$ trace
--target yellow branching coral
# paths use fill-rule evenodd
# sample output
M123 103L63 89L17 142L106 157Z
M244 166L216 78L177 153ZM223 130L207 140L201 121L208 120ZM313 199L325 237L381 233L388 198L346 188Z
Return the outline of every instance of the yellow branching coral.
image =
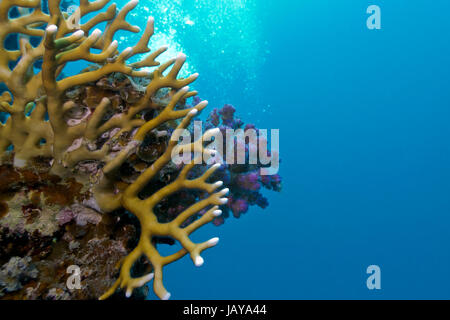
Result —
M112 294L117 287L126 287L128 297L134 288L139 287L154 277L154 292L162 299L167 299L171 296L164 287L162 280L162 268L166 265L181 258L188 253L196 266L201 266L204 262L200 255L202 251L217 244L219 238L214 238L203 243L195 244L189 238L190 234L203 225L211 221L221 213L218 206L226 203L227 199L221 197L228 193L228 189L224 189L218 192L214 193L217 188L221 186L222 182L211 184L205 181L217 170L217 165L213 166L200 177L193 180L186 179L188 174L193 167L197 159L192 160L190 164L185 166L176 180L145 200L139 199L138 194L162 167L170 161L172 152L176 148L178 137L174 136L164 154L132 184L126 189L122 198L123 206L134 213L138 218L142 227L142 231L138 246L123 262L120 277L113 287L101 298L106 298ZM159 223L153 209L162 199L184 188L205 190L210 196L196 203L185 210L175 219L168 223ZM154 236L169 236L181 243L183 249L172 255L165 257L160 256L151 240ZM132 279L130 275L132 265L143 255L147 256L152 265L155 272L140 278ZM212 207L202 217L184 228L180 226L189 218L208 207ZM192 117L197 113L197 109L190 111L177 128L184 129L189 123ZM184 146L202 154L202 150L194 150L202 144L194 143ZM188 89L182 89L176 96L180 97L186 93ZM204 134L209 135L214 133L210 131ZM204 139L210 138L203 136Z
M155 131L163 124L181 119L177 129L185 129L196 114L207 106L206 101L185 109L176 108L180 103L198 94L187 87L199 76L195 74L185 78L178 78L186 57L181 55L160 65L156 60L167 48L163 47L153 52L147 47L154 30L154 19L150 18L141 38L136 45L119 52L114 35L121 30L140 32L139 28L128 23L124 18L139 2L131 1L118 11L115 3L76 28L69 21L70 17L60 9L60 0L48 0L48 14L41 11L41 0L0 0L0 80L9 89L0 96L0 111L10 114L7 121L0 126L0 153L6 155L12 155L14 167L30 167L38 159L51 159L51 173L60 177L71 177L77 164L87 161L97 161L103 164L91 188L93 198L99 211L108 212L124 207L140 220L141 233L138 245L121 263L120 276L111 289L100 298L108 298L119 288L124 289L129 297L135 288L142 286L154 277L153 285L155 293L162 299L167 299L170 295L163 286L162 271L164 266L189 254L195 265L203 265L202 251L217 244L217 238L198 244L192 242L188 236L193 232L222 213L217 207L226 202L227 189L215 191L221 186L221 182L212 183L206 182L218 167L214 165L200 177L188 180L188 175L195 165L196 159L182 169L177 179L145 199L140 198L140 193L163 167L171 161L171 155L179 149L190 150L198 158L211 152L199 141L180 146L176 130L163 154L134 181L120 191L116 188L117 171L142 144L148 134ZM67 113L82 113L78 104L67 98L67 92L88 83L93 83L104 77L116 73L135 78L148 79L144 95L124 112L106 117L111 108L111 100L106 97L88 114L75 121L66 121ZM159 223L154 209L160 201L182 189L192 189L203 190L208 196L191 205L171 222ZM173 255L162 257L153 242L153 237L171 237L182 245L183 249ZM79 11L81 18L105 8L111 0L80 0ZM64 68L69 62L84 60L97 66L74 75L61 77ZM143 277L132 278L132 267L144 255L152 265L153 272ZM173 93L168 103L162 107L153 100L158 92L166 87ZM19 50L7 50L4 45L6 38L12 34L19 35ZM181 225L187 220L202 210L207 210L205 214L186 227ZM8 12L14 7L20 7L25 14L11 19ZM127 64L127 60L136 55L145 53L149 55L135 63ZM158 110L149 121L143 116L147 110ZM41 37L40 45L32 46L29 37ZM107 22L107 27L103 32L94 27L103 22ZM34 64L42 59L42 70L35 72ZM107 140L98 148L94 142L104 136ZM209 130L202 138L206 140L217 132ZM151 72L147 71L151 66L156 68ZM129 137L124 144L123 136Z

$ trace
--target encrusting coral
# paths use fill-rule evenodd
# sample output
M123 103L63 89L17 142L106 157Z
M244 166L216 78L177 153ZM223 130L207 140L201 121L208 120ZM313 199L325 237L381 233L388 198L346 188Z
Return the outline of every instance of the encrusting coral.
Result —
M60 9L60 0L48 0L48 13L43 12L40 0L2 0L0 4L0 80L7 88L0 97L0 111L9 115L0 128L0 151L2 155L2 205L3 229L31 235L35 232L40 232L43 224L51 225L71 221L62 210L76 210L68 208L77 203L105 214L123 208L139 219L140 235L136 248L120 261L120 277L100 299L108 298L119 288L125 289L127 297L153 278L153 288L158 297L166 300L170 295L163 286L162 271L164 266L189 254L196 266L203 264L202 251L217 244L217 238L198 244L191 241L188 235L222 213L217 207L226 203L227 189L216 191L223 183L207 181L219 166L212 166L202 175L193 179L186 178L194 166L194 159L182 169L177 178L150 195L141 196L146 187L170 162L172 152L179 148L177 135L163 138L166 144L152 164L145 161L137 175L124 179L121 170L137 159L150 136L165 137L164 128L186 128L196 114L207 106L206 100L186 109L183 103L198 94L187 87L197 78L197 74L184 78L177 77L187 57L181 55L160 65L155 59L165 51L164 46L135 63L127 64L127 60L136 55L151 52L147 45L154 31L154 20L150 18L141 38L136 45L119 52L118 42L112 39L118 31L140 32L139 28L125 21L127 14L137 5L137 1L131 1L118 11L114 3L107 10L87 19L88 15L106 7L110 0L79 0L79 14L87 21L75 28L69 21L69 16ZM170 222L159 222L155 211L159 202L183 189L203 190L209 195L196 201ZM88 93L89 86L116 82L130 83L136 90L134 99L115 101L116 95L104 96L96 103L95 93ZM181 242L183 249L174 254L163 258L156 248L157 239L168 238ZM95 64L75 75L61 76L64 67L72 62L82 60ZM147 259L153 271L135 278L132 269L142 256ZM5 39L12 34L19 35L19 47L16 51L5 48ZM214 153L196 142L189 146L194 154ZM206 214L184 228L184 221L206 208ZM16 7L27 8L27 13L11 19L8 13ZM16 223L24 215L35 222L32 228ZM30 37L42 38L38 46L31 46ZM83 224L98 224L99 220L91 216ZM94 28L102 22L108 22L104 32ZM57 231L49 229L46 236L57 237ZM42 69L38 70L33 66L42 60ZM203 138L213 135L215 130L205 132ZM48 295L55 296L56 289L50 288ZM43 211L52 212L44 220ZM82 103L75 98L86 95ZM72 234L66 230L64 236L70 238ZM71 248L78 247L70 239ZM27 288L29 293L36 288Z
M38 273L37 269L31 264L30 265L31 259L30 257L22 258L16 257L12 257L0 270L0 297L4 295L4 293L17 290L22 288L22 283L30 279L36 278Z

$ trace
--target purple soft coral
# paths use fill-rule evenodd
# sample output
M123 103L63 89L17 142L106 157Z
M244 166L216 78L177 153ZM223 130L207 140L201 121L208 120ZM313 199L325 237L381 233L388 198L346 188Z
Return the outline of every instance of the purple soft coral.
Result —
M223 216L217 218L214 222L215 225L223 224L226 218L230 216L229 211L237 218L248 211L250 206L256 205L264 209L268 206L269 202L260 192L262 187L275 191L281 191L281 178L279 175L267 176L260 176L260 169L264 166L260 163L254 164L229 164L225 163L216 173L215 178L222 180L231 190L228 204L222 208L224 212ZM209 115L206 126L209 128L215 127L219 127L224 137L228 129L236 129L244 127L244 131L251 130L259 131L254 124L244 124L240 119L235 117L236 109L231 105L227 104L221 110L215 109ZM249 160L249 153L254 151L258 146L251 143L251 141L245 141L246 160Z
M253 172L245 174L237 175L236 180L236 184L241 188L245 190L252 191L258 191L261 187L261 185L259 181L261 177L260 176L258 172Z
M238 218L243 214L247 212L249 207L249 203L244 199L240 198L236 199L234 199L230 197L228 205L230 208L232 212L234 217Z
M245 164L228 163L222 163L224 157L218 154L210 164L219 163L223 164L217 170L211 178L213 181L218 180L222 181L224 186L228 187L230 191L227 204L220 206L223 214L217 217L213 222L217 227L222 224L232 215L236 218L240 217L248 211L251 206L257 206L264 209L269 205L268 199L261 194L263 188L275 191L281 191L281 178L279 175L267 176L261 176L261 170L264 166L258 161L250 163L250 154L257 154L258 142L250 139L246 140L234 139L235 160L237 156L237 150L245 150ZM226 105L220 109L215 108L211 111L206 121L203 125L204 129L208 130L214 128L219 128L223 137L227 137L227 131L243 128L245 134L247 130L254 130L257 134L259 131L254 124L244 124L240 119L235 117L236 109L231 105ZM204 196L200 192L194 193L192 189L189 194L180 194L168 201L170 207L165 211L165 217L160 219L173 220L182 211L191 205L195 197L201 198ZM194 179L205 172L207 166L198 166L195 170L191 172L190 179ZM226 151L226 138L223 142L222 150ZM196 218L202 215L200 213Z

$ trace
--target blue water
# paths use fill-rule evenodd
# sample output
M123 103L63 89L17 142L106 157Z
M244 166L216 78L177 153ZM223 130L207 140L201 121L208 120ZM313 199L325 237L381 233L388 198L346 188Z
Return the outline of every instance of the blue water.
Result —
M175 299L450 299L450 78L450 26L448 21L450 1L446 0L371 0L300 0L257 0L187 1L155 1L148 5L161 31L171 34L168 40L189 56L189 71L197 71L202 75L195 85L202 97L211 101L211 108L227 103L235 105L240 116L247 122L256 122L260 128L280 129L283 185L282 194L267 193L271 205L265 210L254 208L240 220L230 219L221 227L208 226L195 234L195 238L202 241L216 235L221 238L220 245L204 253L205 265L196 269L188 258L167 267L165 271L165 285ZM379 5L382 11L382 30L368 30L366 8L372 4ZM373 263L381 268L381 290L368 290L366 268ZM141 21L146 16L140 13L133 22Z

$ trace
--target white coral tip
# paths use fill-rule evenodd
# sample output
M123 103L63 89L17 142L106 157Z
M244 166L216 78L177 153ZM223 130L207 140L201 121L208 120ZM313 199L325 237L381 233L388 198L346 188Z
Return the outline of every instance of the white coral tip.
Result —
M224 195L228 194L230 190L228 189L230 188L226 188L220 191L220 195Z
M218 181L213 184L217 187L219 187L223 185L223 181ZM220 166L220 164L216 164L212 167L215 168L221 167Z
M143 277L139 284L139 288L140 287L144 285L153 279L154 275L154 273L151 273Z
M221 215L222 215L222 210L215 210L213 213L213 215L217 217Z
M215 237L211 239L209 241L208 239L208 243L210 246L214 246L218 244L219 240L219 238L217 237Z
M123 54L127 55L131 54L131 53L133 49L132 47L127 47L123 52Z
M53 25L48 25L46 29L47 32L53 33L57 31L58 29L56 25L52 24Z
M82 30L77 30L73 35L78 38L80 38L84 36L84 31Z
M229 203L228 202L228 198L222 198L219 200L222 205Z
M126 293L126 297L129 298L131 297L132 293L132 289L127 289Z
M195 116L198 112L198 110L197 109L193 109L189 112L189 116Z
M162 298L162 300L169 300L171 296L171 295L168 291Z
M197 256L195 259L195 263L194 261L196 267L199 267L203 265L204 264L204 260L201 256Z
M185 60L186 59L186 55L183 53L179 53L177 57L177 59Z
M101 35L102 33L102 31L101 30L97 28L98 29L96 29L92 32L92 36L97 37Z

